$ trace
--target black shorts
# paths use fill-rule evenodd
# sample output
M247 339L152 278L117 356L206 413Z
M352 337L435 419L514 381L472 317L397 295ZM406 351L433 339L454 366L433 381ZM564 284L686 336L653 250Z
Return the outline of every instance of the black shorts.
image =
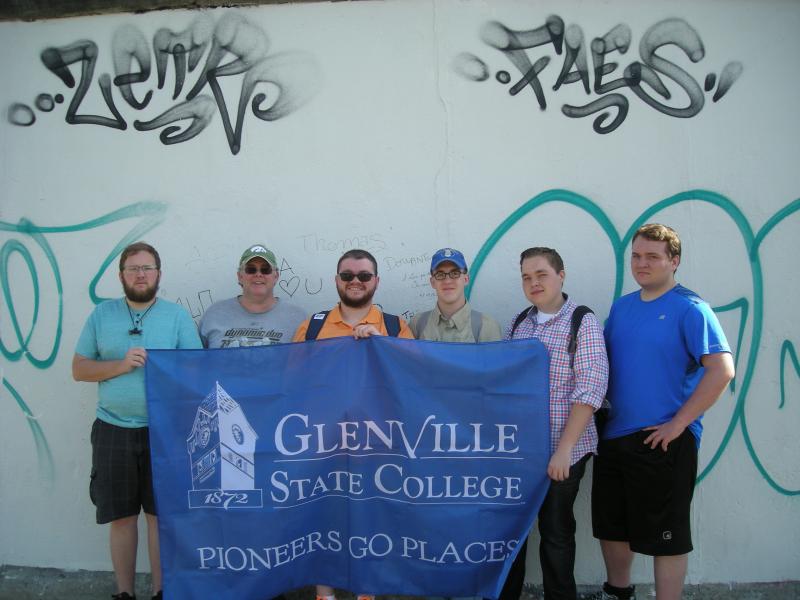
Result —
M665 556L686 554L692 550L690 526L690 508L697 472L697 446L693 434L688 429L670 443L666 453L659 446L653 449L643 443L651 431L642 431L618 438L600 441L594 465L592 492L593 536L602 540L629 542L632 551L653 556Z
M96 522L100 524L139 514L140 510L152 515L156 514L153 491L148 428L124 428L96 419L91 429L92 465L89 490L90 497L96 508Z

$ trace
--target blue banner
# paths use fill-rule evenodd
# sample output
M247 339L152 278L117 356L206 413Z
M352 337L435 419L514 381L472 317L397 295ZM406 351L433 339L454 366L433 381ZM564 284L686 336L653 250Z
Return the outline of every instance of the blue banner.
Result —
M241 349L148 351L146 375L151 447L166 598L264 599L307 584L325 584L359 593L381 594L497 597L520 543L529 532L548 487L549 427L548 357L545 347L535 340L478 344L433 343L382 337L356 341L349 338Z

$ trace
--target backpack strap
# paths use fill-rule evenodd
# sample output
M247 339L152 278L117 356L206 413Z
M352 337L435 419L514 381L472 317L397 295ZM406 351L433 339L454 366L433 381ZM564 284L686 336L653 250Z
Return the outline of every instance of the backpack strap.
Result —
M316 340L319 333L330 311L322 311L311 316L305 335L305 340Z
M399 316L388 313L383 313L383 318L385 326L387 331L387 335L394 337L398 337L400 330L400 321Z
M327 318L330 311L323 311L314 314L309 320L309 324L305 336L305 340L316 340ZM400 328L400 321L398 316L387 313L383 313L384 323L386 327L388 335L395 337L399 336Z
M471 319L472 331L475 342L479 341L480 334L482 327L483 318L483 314L475 310L471 310Z
M572 314L570 332L567 349L570 356L570 368L572 369L574 365L574 356L577 350L578 336L578 332L581 326L583 318L587 313L593 313L592 309L583 305L581 305L576 307Z
M518 327L524 320L528 315L533 308L533 306L528 306L519 313L516 318L512 326L510 334L510 338L513 339L514 333Z

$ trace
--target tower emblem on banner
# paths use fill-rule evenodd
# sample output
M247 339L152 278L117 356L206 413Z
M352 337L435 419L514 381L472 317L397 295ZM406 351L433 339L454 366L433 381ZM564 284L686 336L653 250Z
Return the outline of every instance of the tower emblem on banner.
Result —
M262 508L262 489L255 489L255 453L257 434L248 421L240 405L217 382L214 388L199 405L187 443L192 479L192 488L188 494L189 508Z

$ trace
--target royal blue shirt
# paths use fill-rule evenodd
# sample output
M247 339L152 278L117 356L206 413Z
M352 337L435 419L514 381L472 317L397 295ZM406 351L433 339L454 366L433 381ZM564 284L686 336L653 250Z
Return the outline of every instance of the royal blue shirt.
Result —
M692 394L704 373L700 359L705 355L731 351L725 335L717 318L710 306L696 294L681 285L676 286L653 301L642 301L639 290L619 298L613 305L604 330L610 365L609 387L607 397L612 406L603 437L609 439L624 436L650 426L660 425L672 419ZM701 416L688 426L699 446L702 433Z

